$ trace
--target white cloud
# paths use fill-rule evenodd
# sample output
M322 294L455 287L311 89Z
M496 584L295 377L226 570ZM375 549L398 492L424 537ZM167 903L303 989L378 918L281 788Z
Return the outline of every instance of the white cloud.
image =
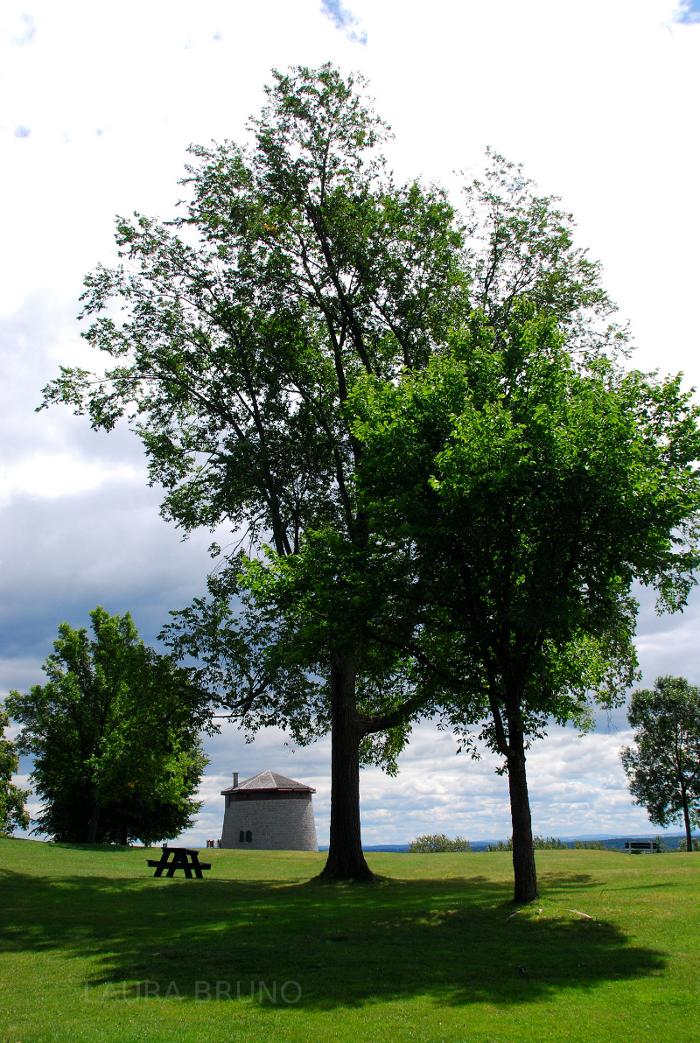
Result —
M33 40L36 32L36 27L32 16L25 11L19 11L12 5L4 5L0 12L0 42L20 47L30 44Z
M341 0L321 0L321 9L324 13L338 29L344 32L348 40L365 45L367 41L367 33L359 29L359 22L349 9L342 4Z
M35 452L7 465L0 465L0 509L8 504L15 495L20 494L51 500L96 490L108 484L130 482L144 484L144 471L125 463L107 465L96 459L80 459L67 452L53 453Z
M415 729L398 777L391 779L374 767L361 772L363 843L406 843L421 833L443 832L478 840L507 838L511 832L506 778L493 773L498 760L486 750L480 762L456 754L455 738L428 722ZM612 735L593 733L580 737L570 729L553 728L548 738L535 744L528 755L528 772L534 831L544 835L626 834L655 832L642 809L634 806L619 759L619 749L632 738L628 730ZM199 843L219 836L223 817L223 799L219 792L230 784L232 770L240 770L241 779L269 767L316 787L314 802L319 844L327 844L330 818L330 744L328 739L299 751L284 745L284 735L273 729L261 734L252 745L245 745L237 729L229 727L209 745L212 758L198 796L206 802L195 826L186 836L187 842Z

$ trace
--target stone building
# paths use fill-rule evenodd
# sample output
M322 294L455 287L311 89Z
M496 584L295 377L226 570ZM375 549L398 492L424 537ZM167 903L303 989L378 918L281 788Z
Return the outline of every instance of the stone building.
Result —
M312 801L313 788L266 769L257 775L239 784L237 772L233 774L233 786L221 791L226 800L221 842L221 848L269 850L295 850L318 851Z

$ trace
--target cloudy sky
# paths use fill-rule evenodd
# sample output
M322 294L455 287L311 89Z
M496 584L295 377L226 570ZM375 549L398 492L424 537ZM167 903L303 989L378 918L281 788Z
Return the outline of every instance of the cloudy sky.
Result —
M99 603L112 612L131 611L146 641L153 642L170 609L183 606L204 587L210 535L197 534L187 542L158 516L159 491L147 488L141 446L126 430L97 435L62 408L35 414L41 388L62 364L86 359L75 316L83 276L99 261L111 261L113 216L137 209L164 217L171 213L188 143L241 137L246 117L258 110L271 67L331 62L367 75L379 111L396 131L390 155L399 174L455 183L454 171L478 171L487 144L522 164L544 192L559 194L578 220L579 242L604 263L606 286L633 327L637 366L684 372L689 386L700 383L700 333L697 325L700 156L697 121L700 81L700 0L434 0L428 5L400 0L199 0L123 0L113 3L4 0L0 10L0 136L2 144L0 287L0 694L38 682L59 621L85 626L89 610ZM426 723L417 730L395 780L373 770L363 772L363 822L365 843L401 843L422 832L442 831L478 839L510 834L506 785L487 756L477 764L456 755L453 737ZM644 811L632 805L619 764L618 748L630 739L623 714L600 718L597 733L581 738L572 730L555 729L530 752L529 769L535 831L548 834L633 833L650 829ZM271 730L250 745L231 727L207 744L211 760L202 789L205 805L189 842L219 836L223 810L219 793L235 768L246 776L268 766L314 785L319 840L326 843L329 813L329 743L295 751ZM697 642L700 596L680 616L657 618L651 600L643 596L637 641L645 683L672 672L700 682Z

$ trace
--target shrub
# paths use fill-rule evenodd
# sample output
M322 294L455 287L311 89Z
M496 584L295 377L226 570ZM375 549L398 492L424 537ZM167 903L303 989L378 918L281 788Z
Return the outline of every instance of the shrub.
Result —
M567 849L569 845L566 842L554 837L543 837L536 834L533 838L533 847L538 850L547 849ZM505 841L500 841L487 845L486 851L508 851L512 850L512 837Z
M696 838L692 838L692 851L696 852L700 851L700 839ZM687 843L685 837L679 841L678 850L681 851L687 851Z
M593 840L589 841L581 840L576 840L574 843L574 849L605 850L605 844L601 841L597 841Z
M422 835L413 840L409 846L409 852L414 853L433 853L456 852L463 852L471 850L469 841L460 836L450 839L446 834L435 834L433 835Z

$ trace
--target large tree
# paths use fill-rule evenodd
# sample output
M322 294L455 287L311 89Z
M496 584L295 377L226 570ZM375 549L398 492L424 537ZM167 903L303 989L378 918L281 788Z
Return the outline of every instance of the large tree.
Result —
M653 688L633 692L628 715L629 724L635 729L633 746L621 750L622 763L629 780L630 790L637 803L645 807L652 822L663 827L682 821L686 835L686 851L693 851L692 826L700 824L700 689L681 677L666 676L657 678Z
M25 807L25 800L30 792L20 788L12 782L13 775L17 772L19 765L19 759L15 743L5 737L4 732L9 723L9 716L0 707L0 835L11 833L16 828L27 829L29 825L29 815Z
M408 719L418 709L412 686L386 691L384 681L401 655L373 645L343 568L363 569L370 555L371 532L353 491L359 446L348 426L346 403L354 382L364 374L392 380L402 368L421 367L465 309L462 234L443 192L414 183L396 186L378 149L388 133L357 88L362 85L328 67L275 75L264 110L250 125L253 142L244 148L232 143L193 149L194 161L185 180L190 198L176 221L161 223L140 215L117 223L117 240L124 264L110 270L100 267L87 281L84 315L94 318L86 339L117 363L101 374L67 369L46 390L46 402L63 401L88 414L95 428L109 429L126 414L144 442L152 480L166 488L163 512L186 530L227 523L257 551L267 542L278 561L300 556L307 534L323 533L341 569L327 568L323 598L333 618L316 617L322 641L312 657L325 686L326 718L332 733L332 814L327 876L370 876L361 849L359 809L359 758L364 739ZM308 553L300 571L308 572Z
M517 292L508 301L507 312L478 310L451 338L450 350L393 383L368 377L353 389L354 433L363 446L357 477L359 496L375 533L384 533L387 547L415 558L415 582L410 594L425 625L405 651L452 689L454 698L445 704L445 718L459 729L472 729L481 721L481 736L502 756L510 790L516 901L529 901L538 894L526 771L527 742L544 732L548 721L586 723L591 698L619 702L634 676L636 662L632 641L637 606L630 593L635 580L658 589L660 608L682 608L699 562L697 525L700 494L696 461L700 456L699 413L677 378L664 380L623 369L599 350L579 352L572 323L558 319L559 307Z
M32 778L43 805L37 820L38 830L60 841L126 843L135 838L147 843L173 837L189 825L201 804L192 799L206 762L199 741L201 694L190 673L143 644L129 614L112 616L99 607L91 612L92 635L61 623L53 652L44 663L47 683L33 686L28 693L11 692L6 703L9 714L23 726L17 740L19 749L34 756Z

